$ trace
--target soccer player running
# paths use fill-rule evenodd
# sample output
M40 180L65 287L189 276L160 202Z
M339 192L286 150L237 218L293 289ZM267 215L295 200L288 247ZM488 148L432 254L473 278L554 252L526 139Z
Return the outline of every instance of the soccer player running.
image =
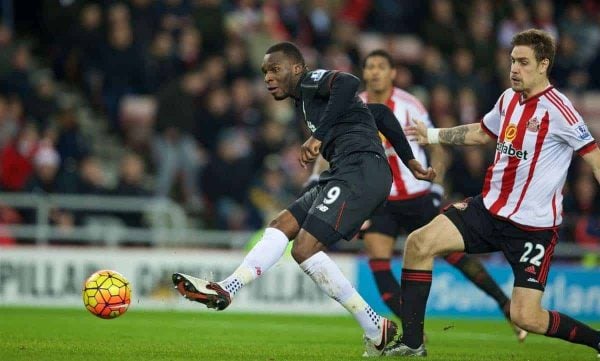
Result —
M435 166L437 176L436 180L437 184L416 179L400 160L388 141L384 139L383 144L393 176L393 182L386 204L374 212L370 219L370 225L364 232L363 238L369 260L369 264L382 299L398 318L402 318L401 286L392 273L390 263L396 239L402 231L411 232L425 225L439 214L439 205L444 191L441 185L444 169L443 151L439 145L430 146L432 162ZM363 61L363 78L367 89L359 95L365 103L378 103L388 105L403 128L412 125L411 119L419 119L428 127L432 126L427 111L418 99L407 92L392 85L397 74L391 56L385 50L375 50L368 54ZM444 256L446 261L455 267L479 288L495 300L507 319L509 319L510 300L491 277L478 259L461 252L454 252ZM422 165L427 166L427 157L425 149L414 138L410 143L414 155ZM519 341L525 340L527 332L515 326L514 330Z
M502 251L512 268L515 277L510 312L512 322L527 331L590 346L596 350L600 350L600 332L559 312L546 310L540 306L557 238L557 231L562 219L562 190L574 150L592 167L596 179L600 182L600 151L582 119L567 98L550 84L548 76L555 56L555 42L547 32L532 29L516 34L512 40L510 78L511 88L503 92L493 109L478 123L442 129L430 129L421 121L407 131L407 135L417 137L420 144L478 145L496 140L497 144L494 162L488 170L481 194L451 206L427 225L411 233L407 239L402 273L403 335L400 342L391 350L392 354L409 356L418 354L423 348L422 342L426 301L429 294L434 257L452 252L482 253Z
M261 239L247 255L241 264L231 275L221 282L210 282L179 273L173 274L173 282L180 293L187 298L219 310L225 309L238 291L272 267L282 256L289 241L293 239L292 255L305 273L326 293L349 311L364 330L366 356L379 356L393 340L397 329L394 323L376 314L358 293L336 265L324 252L331 245L343 238L350 239L357 233L364 220L369 218L374 209L384 202L391 185L392 177L372 114L356 94L361 81L350 73L322 70L308 71L301 53L293 43L283 42L270 46L263 60L262 69L267 88L276 101L292 97L312 135L302 146L300 162L305 167L321 154L332 167L322 175L318 186L305 193L272 221ZM390 128L384 134L399 146L397 150L402 153L415 177L431 181L436 176L432 168L425 169L415 160L402 130L396 122L390 122L396 129Z

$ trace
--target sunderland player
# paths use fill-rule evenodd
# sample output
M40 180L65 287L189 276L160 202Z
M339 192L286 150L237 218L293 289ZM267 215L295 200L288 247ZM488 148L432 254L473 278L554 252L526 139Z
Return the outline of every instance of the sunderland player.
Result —
M502 93L493 109L478 123L443 129L428 129L421 121L407 131L407 135L416 136L421 144L475 145L488 143L493 140L497 142L495 159L487 173L481 194L453 205L427 225L410 234L406 243L402 277L403 321L403 338L390 352L396 355L417 355L424 350L422 343L425 308L430 288L434 256L457 251L472 253L502 252L512 267L515 278L510 313L513 322L527 331L586 345L598 351L600 347L600 332L557 311L546 310L540 306L557 238L557 230L562 220L562 190L573 153L578 153L592 168L596 179L600 184L600 151L581 117L567 98L550 84L548 77L555 54L555 42L547 32L531 29L515 35L512 40L510 78L511 88Z
M436 184L416 179L401 161L387 140L383 138L383 144L393 176L392 186L386 204L378 209L370 218L370 225L364 232L364 240L371 270L373 274L382 299L398 318L402 318L401 310L402 306L400 285L391 271L390 264L395 241L402 231L411 232L425 225L439 214L439 205L443 192L441 184L444 166L443 151L439 145L430 147L433 162L438 175ZM411 119L418 119L423 121L428 128L432 126L427 111L418 99L407 92L393 85L396 74L391 56L385 50L375 50L367 55L363 62L363 78L367 89L359 95L365 103L378 103L387 105L393 112L398 122L404 127L412 125ZM479 260L462 252L455 252L443 257L446 261L457 268L473 283L496 301L505 316L509 319L510 300L487 272ZM426 150L413 139L410 143L414 155L421 164L427 165ZM527 336L525 331L515 328L518 339L522 341Z
M221 282L210 282L179 273L173 274L173 282L180 293L189 299L203 303L209 308L224 309L229 305L236 292L272 267L283 255L289 240L294 240L292 255L302 269L326 293L349 311L364 330L366 355L380 356L396 335L396 325L375 313L357 292L335 264L324 252L331 245L343 238L350 239L357 233L364 220L370 217L372 211L385 201L392 179L373 116L356 94L361 80L348 73L323 70L307 71L302 53L293 43L283 42L269 47L263 60L262 69L267 88L275 100L283 100L291 96L312 134L301 148L301 164L305 166L313 161L321 154L332 166L321 178L318 186L305 193L272 221L261 239L248 254L234 273ZM415 176L429 181L435 177L433 169L423 169L413 156L402 129L392 121L385 134L395 143Z

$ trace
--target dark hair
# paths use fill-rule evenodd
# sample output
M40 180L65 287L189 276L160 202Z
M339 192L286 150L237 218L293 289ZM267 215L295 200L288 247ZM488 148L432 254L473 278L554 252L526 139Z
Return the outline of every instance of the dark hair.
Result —
M523 45L531 47L534 51L535 57L538 63L544 59L549 59L549 64L547 70L547 74L549 74L552 68L556 51L555 41L549 33L545 31L537 29L529 29L514 35L511 42L511 46Z
M363 61L362 67L365 68L366 66L367 61L369 58L377 56L385 58L388 62L391 68L395 68L395 64L393 59L391 55L386 51L382 49L377 49L367 54Z
M305 67L305 61L303 56L298 47L294 44L290 42L281 42L276 44L275 44L268 48L265 54L271 54L279 51L283 52L285 56L293 60L296 64L298 63Z

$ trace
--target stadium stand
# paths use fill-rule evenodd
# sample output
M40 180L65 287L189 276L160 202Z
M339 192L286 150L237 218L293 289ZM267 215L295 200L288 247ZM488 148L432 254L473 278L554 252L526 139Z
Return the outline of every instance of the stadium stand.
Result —
M125 210L144 210L146 202L172 202L185 232L201 229L214 239L225 239L210 230L247 232L261 228L275 210L295 198L308 174L296 161L303 134L290 103L277 103L268 97L258 70L265 48L275 40L292 40L302 47L311 68L322 67L360 73L360 61L367 52L383 47L392 53L398 65L397 85L422 98L438 127L478 121L506 86L510 60L506 51L513 33L531 27L545 28L557 37L559 46L552 82L572 99L597 139L600 135L600 7L596 1L541 1L442 0L420 1L365 0L308 1L144 0L37 1L39 13L17 1L3 2L0 35L0 203L1 242L25 242L26 227L18 232L14 226L40 223L24 206L33 204L50 211L43 223L62 229L120 224L140 230L162 228L138 213L107 217L108 206L118 196L143 197L142 203L124 203ZM576 160L565 191L565 220L560 240L598 250L600 246L600 190L589 169ZM491 151L452 150L452 161L446 185L449 203L479 190ZM57 203L51 208L43 198L50 194ZM75 196L98 197L98 202L88 202ZM131 237L131 242L144 241L145 233ZM24 194L36 194L29 202ZM114 236L113 243L127 239Z

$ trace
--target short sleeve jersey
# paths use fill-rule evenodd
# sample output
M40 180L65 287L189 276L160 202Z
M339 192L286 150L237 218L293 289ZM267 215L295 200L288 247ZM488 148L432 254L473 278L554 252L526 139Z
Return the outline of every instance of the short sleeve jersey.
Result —
M566 96L550 86L542 92L523 101L521 93L508 89L500 97L493 109L482 118L481 125L484 131L497 140L496 151L494 161L487 172L482 193L485 206L492 214L509 220L519 225L534 228L554 228L562 222L562 191L567 175L573 152L583 155L598 147L583 120Z

